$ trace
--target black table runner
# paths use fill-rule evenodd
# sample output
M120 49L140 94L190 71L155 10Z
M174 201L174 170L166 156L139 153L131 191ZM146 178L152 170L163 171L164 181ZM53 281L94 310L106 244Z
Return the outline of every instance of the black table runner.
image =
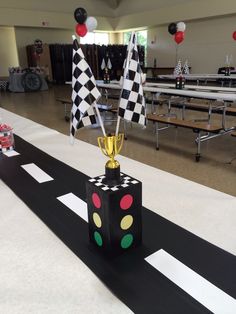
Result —
M56 199L56 197L72 192L86 202L85 183L89 177L50 156L15 135L16 149L21 155L10 158L0 154L0 177L6 185L10 187L19 198L65 243L103 282L109 289L135 313L179 313L183 314L206 313L212 313L146 262L144 258L160 249L163 249L196 272L231 296L236 298L236 257L200 238L145 208L142 209L143 221L143 246L125 253L117 257L111 257L101 254L98 249L89 243L88 236L88 226L85 221ZM34 163L52 177L55 180L40 184L27 173L20 165ZM102 173L102 169L98 169L98 175Z

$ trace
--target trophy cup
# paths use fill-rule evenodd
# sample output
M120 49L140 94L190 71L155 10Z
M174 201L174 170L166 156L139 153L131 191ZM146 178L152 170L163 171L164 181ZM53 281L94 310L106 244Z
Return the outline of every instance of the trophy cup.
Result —
M141 244L142 234L142 221L141 217L142 199L142 186L141 182L123 173L120 173L120 163L114 158L120 152L123 144L124 134L104 136L98 138L98 144L103 154L109 158L105 166L105 175L89 179L86 185L88 210L89 230L90 241L100 249L110 254L114 255L135 247Z
M104 155L110 158L107 162L105 166L105 177L103 181L105 184L116 185L120 183L120 165L118 161L113 158L120 153L122 147L123 145L124 135L122 132L122 134L106 136L104 137L98 137L98 144L101 150Z

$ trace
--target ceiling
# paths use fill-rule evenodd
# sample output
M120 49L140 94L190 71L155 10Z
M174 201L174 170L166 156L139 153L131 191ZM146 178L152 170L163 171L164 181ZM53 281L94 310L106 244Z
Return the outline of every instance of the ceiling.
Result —
M37 27L42 25L42 21L49 21L49 27L69 29L74 26L73 14L75 9L79 7L84 7L87 11L89 16L94 16L98 19L99 31L120 31L130 29L144 28L167 24L174 21L188 21L232 14L236 14L236 0L230 0L225 1L219 0L68 0L64 1L60 0L0 0L0 25L33 26Z
M116 7L115 14L117 16L123 16L131 14L136 13L146 12L156 10L163 8L177 6L175 5L186 3L191 1L189 0L122 0L118 1L115 2L118 2ZM112 1L113 0L104 0L104 2L108 3Z
M189 2L189 0L78 0L67 0L67 1L49 0L0 0L0 7L7 8L15 9L34 10L67 13L74 12L75 8L80 7L84 7L90 15L99 16L114 17L118 17L134 13L151 11L161 8L174 6L181 3L185 2Z
M65 13L69 13L73 14L74 10L79 7L82 7L86 9L89 15L96 16L101 16L114 17L114 8L112 8L112 2L114 2L113 6L116 1L92 0L65 0L67 1L59 0L0 0L0 7L4 8L17 9L28 10L33 11L33 10L37 11Z
M107 5L113 9L117 9L118 8L120 4L123 0L103 0L103 2L107 4Z

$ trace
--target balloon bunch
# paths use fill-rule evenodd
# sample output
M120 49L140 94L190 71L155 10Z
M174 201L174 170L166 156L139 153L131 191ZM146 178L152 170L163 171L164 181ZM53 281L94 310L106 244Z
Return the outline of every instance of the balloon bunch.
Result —
M168 28L168 32L172 35L174 35L174 39L177 44L181 44L179 43L183 42L186 28L186 24L183 22L179 22L177 23L173 23L169 24Z
M88 18L87 11L83 8L77 8L74 12L74 17L77 23L78 23L76 26L76 34L77 32L78 36L83 37L88 33L86 32L92 32L96 29L97 25L97 21L96 18L89 16Z

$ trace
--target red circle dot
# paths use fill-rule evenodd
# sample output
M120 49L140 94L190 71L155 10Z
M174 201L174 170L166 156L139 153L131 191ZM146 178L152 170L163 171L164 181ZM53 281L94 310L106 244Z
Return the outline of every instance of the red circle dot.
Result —
M92 199L93 203L96 208L100 208L101 206L101 202L100 198L97 193L93 193L92 195Z
M129 194L125 194L127 195L123 196L120 202L120 205L121 209L126 210L131 207L131 206L133 202L133 196Z

